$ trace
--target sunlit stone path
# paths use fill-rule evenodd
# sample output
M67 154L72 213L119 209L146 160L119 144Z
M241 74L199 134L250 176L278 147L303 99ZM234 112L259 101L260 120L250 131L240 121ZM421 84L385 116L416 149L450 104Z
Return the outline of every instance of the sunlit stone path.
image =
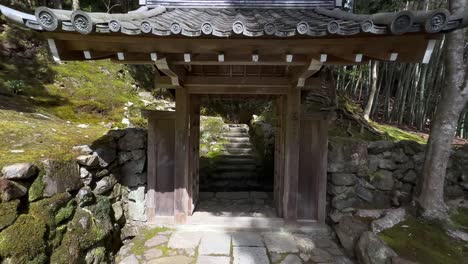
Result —
M125 264L254 264L301 264L330 263L345 264L354 262L344 256L343 252L328 234L301 234L297 233L241 231L235 232L213 231L204 231L166 230L160 228L146 231L122 247L116 259L116 263Z

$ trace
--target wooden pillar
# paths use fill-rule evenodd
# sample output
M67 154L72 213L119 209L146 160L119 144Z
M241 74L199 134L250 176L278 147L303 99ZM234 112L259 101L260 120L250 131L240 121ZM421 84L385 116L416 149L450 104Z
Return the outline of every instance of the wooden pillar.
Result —
M278 216L281 217L283 216L283 204L284 182L284 163L285 159L284 154L285 149L284 146L285 128L286 116L286 112L287 96L279 96L276 100L276 119L275 142L275 168L274 172L275 176L274 181L274 198Z
M174 212L174 179L175 131L175 112L153 111L144 111L143 114L148 120L148 149L147 158L148 162L147 181L147 192L146 213L149 222L154 222L157 216L172 216Z
M297 202L298 184L300 141L300 123L301 101L301 90L294 86L289 88L287 96L286 113L285 147L285 164L284 183L283 206L283 217L287 223L293 223L297 221Z
M190 95L190 140L189 144L190 158L190 162L189 166L190 170L189 181L189 212L191 216L195 209L196 204L198 200L199 194L199 161L200 129L200 97L197 95Z
M189 185L189 124L190 119L189 115L190 97L186 89L180 88L179 87L176 91L176 100L175 149L176 152L175 157L175 191L174 212L174 216L176 224L182 224L186 222L186 219L189 214L189 195L188 191Z

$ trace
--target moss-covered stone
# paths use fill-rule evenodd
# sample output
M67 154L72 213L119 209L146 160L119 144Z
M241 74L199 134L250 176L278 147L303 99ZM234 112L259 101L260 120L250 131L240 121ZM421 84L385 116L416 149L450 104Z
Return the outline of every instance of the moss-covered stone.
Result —
M60 193L50 198L44 199L34 203L30 204L30 214L34 217L46 223L49 228L53 231L56 226L56 214L61 208L65 207L72 198L69 193Z
M72 201L69 201L66 207L60 208L56 215L55 216L55 224L58 225L66 220L68 220L73 214L75 210L76 206L76 202L74 200L70 200Z
M33 202L38 200L42 198L43 197L43 193L45 186L43 180L43 176L42 171L37 178L35 180L31 186L29 190L28 197L29 202Z
M9 202L5 203L0 203L0 231L11 225L16 219L18 215L17 213L17 209L20 202L19 200Z
M15 263L26 263L30 261L37 261L33 263L41 263L38 258L41 255L45 253L46 245L44 240L47 230L44 222L29 215L21 215L12 226L9 227L0 233L0 258L4 259L9 258Z
M67 226L67 231L64 236L61 244L53 253L51 257L51 262L54 263L83 262L87 251L94 247L104 246L111 242L110 240L113 227L111 216L111 205L109 200L105 197L97 196L96 204L85 208L77 208L72 220L71 219Z
M454 239L447 235L444 229L436 225L425 223L413 217L409 217L407 220L392 228L384 231L378 235L403 258L419 263L452 264L465 263L468 258L468 252L464 243L458 240Z
M83 183L81 182L78 164L74 161L53 160L49 159L44 161L43 163L45 174L44 172L43 180L45 187L43 193L45 197L50 197L56 194L65 192L78 190L82 187Z

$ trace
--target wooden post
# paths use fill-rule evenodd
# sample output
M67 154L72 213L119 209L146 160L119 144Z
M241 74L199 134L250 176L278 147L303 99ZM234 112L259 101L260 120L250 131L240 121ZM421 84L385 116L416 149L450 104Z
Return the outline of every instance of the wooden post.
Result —
M283 216L283 204L284 182L284 163L285 159L284 155L285 151L284 142L285 133L286 111L285 111L287 100L286 96L279 96L276 100L276 120L275 143L275 165L274 192L274 198L278 216L281 217Z
M188 190L189 192L189 212L191 216L195 209L196 204L198 200L199 188L199 156L200 134L200 97L197 95L190 95L190 143L189 147L190 155L190 162L189 166L190 170Z
M174 179L175 131L175 112L153 111L144 111L143 114L148 120L148 157L147 186L147 196L146 211L148 222L154 222L157 216L172 216L174 213Z
M189 213L189 195L188 193L189 183L189 112L190 98L186 90L182 88L178 88L176 91L176 111L175 152L176 150L175 159L175 189L174 212L174 216L176 224L184 224Z
M287 114L286 118L285 151L285 165L284 184L283 207L283 217L287 223L295 223L297 220L297 204L298 182L299 167L300 135L300 123L301 101L301 90L294 86L291 86L288 91L286 108Z

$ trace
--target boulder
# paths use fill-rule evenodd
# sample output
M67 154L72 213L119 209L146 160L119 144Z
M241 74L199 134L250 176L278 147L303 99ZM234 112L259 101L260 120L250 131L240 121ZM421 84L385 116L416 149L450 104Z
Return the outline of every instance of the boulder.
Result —
M146 139L147 135L144 129L127 129L125 135L119 139L118 144L119 149L122 150L126 151L130 151L138 149L144 149L146 146Z
M92 154L93 151L92 150L88 145L82 145L78 146L74 146L71 150L79 153L83 155L87 155Z
M384 213L384 211L383 210L375 209L359 209L354 215L363 218L368 218L377 219L381 217Z
M353 188L349 188L348 190L341 194L334 197L333 196L332 203L332 207L339 210L344 210L342 209L353 207L357 201L354 190Z
M372 202L373 200L373 192L370 190L360 185L359 184L356 188L356 193L357 197L358 197L367 202Z
M115 148L109 147L105 146L107 147L101 147L97 148L93 154L94 155L98 157L99 161L99 166L103 168L107 168L112 162L116 160L117 156L117 153Z
M78 193L76 197L76 199L78 206L83 207L91 204L94 203L95 199L95 197L90 187L88 186L84 186L86 187L81 188Z
M392 258L398 255L388 246L372 232L364 232L359 239L355 249L356 256L359 262L363 264L392 264Z
M121 169L121 173L123 178L128 177L134 177L134 175L142 173L144 171L145 167L146 160L135 160L137 161L132 161L124 164Z
M374 172L378 170L380 161L382 158L381 156L377 155L369 155L368 158L368 167L370 172Z
M367 160L368 155L367 152L367 143L364 141L354 139L346 138L340 138L336 137L331 139L329 143L328 166L328 172L332 172L355 173L367 171L368 167Z
M136 221L146 221L145 206L145 186L140 186L135 188L131 188L129 193L128 196L127 208L126 213L127 211L126 219Z
M413 183L413 185L416 181L418 177L418 176L414 170L410 170L404 175L403 180L403 181L409 183Z
M327 192L332 195L335 196L343 193L353 187L343 186L338 186L331 184L330 183L327 189Z
M26 187L19 183L5 179L0 179L0 199L2 202L6 202L14 200L23 197L27 194L28 190Z
M93 192L98 195L103 194L111 190L117 182L117 180L114 175L111 174L111 175L104 177L101 179L96 183L96 187L94 188Z
M404 208L399 208L397 209L391 210L387 210L382 218L375 220L371 223L371 228L373 232L378 233L379 233L396 225L405 220L406 214L406 212Z
M370 154L378 154L391 150L395 147L395 143L388 141L374 141L368 143L368 150Z
M403 163L408 162L409 160L408 156L406 155L403 149L399 148L392 152L391 158L394 162L402 164L400 163Z
M379 162L378 168L386 170L395 170L397 167L396 163L393 161L389 159L380 159Z
M308 236L300 234L293 235L296 242L297 246L300 251L300 252L308 254L312 253L312 252L316 247L316 246L313 240Z
M377 189L385 191L390 191L393 189L394 185L394 181L393 179L392 172L384 170L382 170L375 172L371 177L371 181L372 185L376 187Z
M341 186L350 186L355 184L355 180L356 176L354 174L346 173L333 173L331 179L331 180L334 185Z
M118 222L120 222L122 219L123 215L123 211L122 202L119 201L112 204L112 208L114 213L114 219Z
M146 184L147 180L147 174L145 173L141 173L139 174L132 175L128 175L122 176L122 177L121 181L122 185L129 187L135 187Z
M14 223L18 216L18 214L17 210L20 203L19 199L14 201L1 203L0 204L0 231L6 228L12 224Z
M78 164L88 167L95 167L99 165L99 160L98 156L94 155L81 155L76 158Z
M30 163L16 163L18 164L14 164L3 167L1 173L2 171L3 178L10 180L25 180L37 175L38 171L38 169L34 164Z
M368 225L361 220L355 217L349 216L343 216L340 221L335 227L335 231L346 253L351 256L354 256L354 250L356 242L360 238L361 234L369 230Z
M86 168L82 167L80 169L80 178L83 179L87 178L92 177L91 171L90 173Z
M75 191L80 189L83 185L83 184L80 178L80 174L79 167L76 162L72 161L59 161L48 159L43 162L44 168L44 174L43 178L44 188L43 195L46 197L50 197L58 193L61 193L69 191Z

